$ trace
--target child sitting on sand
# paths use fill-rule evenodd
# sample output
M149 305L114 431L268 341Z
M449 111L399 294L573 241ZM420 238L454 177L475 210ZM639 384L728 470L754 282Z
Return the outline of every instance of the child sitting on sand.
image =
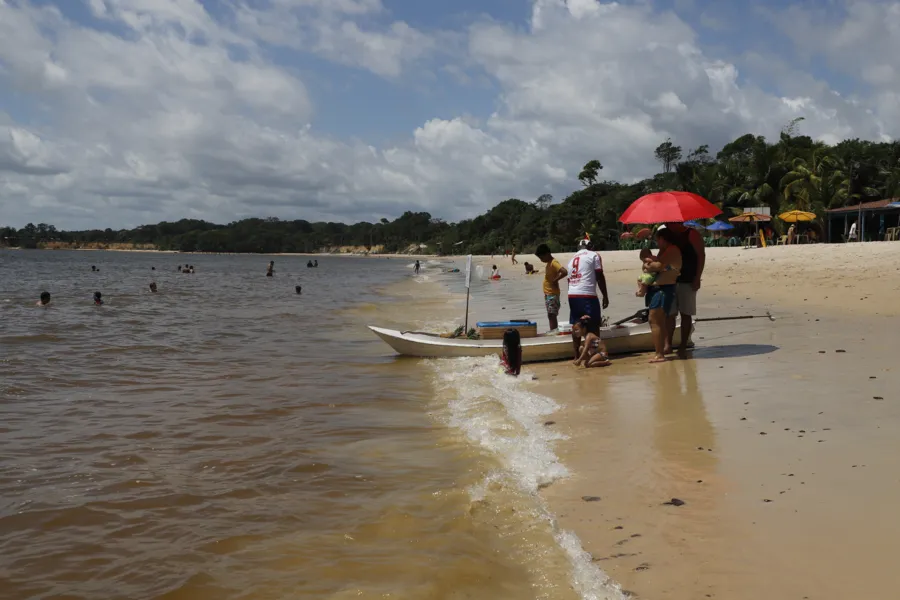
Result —
M583 366L587 368L608 366L610 363L605 345L598 335L591 332L591 326L590 317L586 316L573 325L573 333L583 338L582 344L580 348L580 356L573 361L574 366Z

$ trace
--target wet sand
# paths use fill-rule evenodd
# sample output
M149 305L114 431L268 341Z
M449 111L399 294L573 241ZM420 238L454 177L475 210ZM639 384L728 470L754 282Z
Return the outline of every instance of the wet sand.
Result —
M764 313L769 308L779 319L711 323L699 326L692 359L650 366L645 355L615 359L611 368L587 371L562 362L528 367L538 378L533 391L553 397L562 407L546 424L569 438L556 444L556 452L572 474L541 491L562 528L574 531L595 562L626 590L640 598L817 599L896 597L900 574L893 566L900 547L900 520L894 511L900 499L900 369L895 318L900 308L900 244L873 244L710 250L699 302L701 317ZM524 266L511 267L508 259L478 257L477 264L498 264L504 277L494 293L503 300L499 308L479 299L477 318L535 318L545 330L539 275L524 276ZM602 253L611 290L610 316L615 319L641 308L632 288L637 272L637 253ZM684 505L663 505L675 497Z

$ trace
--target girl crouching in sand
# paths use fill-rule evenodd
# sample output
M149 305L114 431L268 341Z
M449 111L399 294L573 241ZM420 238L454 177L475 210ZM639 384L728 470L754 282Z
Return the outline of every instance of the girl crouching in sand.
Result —
M583 366L586 368L607 366L611 364L605 345L598 335L590 331L591 327L590 318L586 316L573 325L573 332L577 335L583 338L580 355L572 362L576 366Z

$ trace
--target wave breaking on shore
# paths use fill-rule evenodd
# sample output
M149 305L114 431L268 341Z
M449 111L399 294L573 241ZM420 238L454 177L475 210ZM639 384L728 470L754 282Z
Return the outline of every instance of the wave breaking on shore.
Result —
M623 600L627 597L616 583L594 564L574 533L561 529L537 491L570 474L553 449L556 442L565 438L546 419L560 407L553 399L528 390L528 375L516 378L504 376L495 357L426 361L432 372L436 395L435 418L461 434L484 457L482 478L467 489L474 507L487 510L496 515L516 513L516 518L505 524L494 524L502 534L515 537L520 545L519 552L534 574L540 598L556 598L562 584L559 576L565 572L567 583L583 600Z

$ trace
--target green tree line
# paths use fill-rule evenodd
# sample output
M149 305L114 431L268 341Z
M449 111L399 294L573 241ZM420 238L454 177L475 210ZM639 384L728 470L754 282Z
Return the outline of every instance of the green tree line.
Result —
M852 139L831 146L797 133L798 118L784 128L776 142L749 133L728 143L714 156L705 145L685 151L668 138L653 153L662 171L633 185L602 179L603 164L597 159L588 161L577 176L582 185L557 204L547 193L532 201L508 198L479 216L450 224L425 212L407 212L395 219L351 224L253 218L222 225L186 219L123 230L62 231L49 224L29 224L21 229L0 226L0 243L35 248L52 242L74 245L132 244L151 245L161 250L250 253L315 252L345 246L373 248L386 252L401 252L424 244L428 251L442 254L491 253L515 246L522 251L544 241L557 250L569 249L586 231L607 247L615 247L622 230L616 219L635 199L650 192L681 190L697 193L721 207L728 217L750 207L769 206L774 214L794 208L823 214L826 209L900 195L900 142L875 142Z

